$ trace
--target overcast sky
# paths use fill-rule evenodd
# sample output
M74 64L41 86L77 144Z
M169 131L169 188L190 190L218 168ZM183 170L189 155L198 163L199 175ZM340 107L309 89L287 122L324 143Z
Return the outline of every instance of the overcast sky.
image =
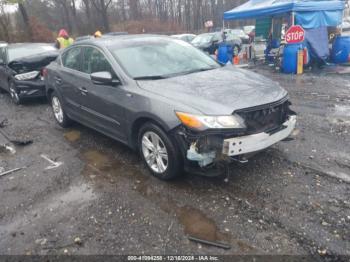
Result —
M17 9L17 5L6 5L5 9L7 13L8 12L12 13L15 12Z

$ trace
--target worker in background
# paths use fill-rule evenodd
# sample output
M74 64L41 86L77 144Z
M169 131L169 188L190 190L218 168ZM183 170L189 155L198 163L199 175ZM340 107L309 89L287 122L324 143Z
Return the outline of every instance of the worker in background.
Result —
M97 38L101 38L102 36L102 35L101 31L97 31L94 33L94 37Z
M61 29L59 32L58 38L57 38L55 46L59 49L63 49L68 47L74 43L74 39L70 37L69 36L69 35L65 29Z

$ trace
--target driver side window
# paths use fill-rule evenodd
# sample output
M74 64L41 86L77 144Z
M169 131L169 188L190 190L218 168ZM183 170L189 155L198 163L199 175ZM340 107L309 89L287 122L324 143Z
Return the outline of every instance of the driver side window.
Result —
M90 74L98 72L109 72L114 76L116 75L115 74L110 64L102 52L97 49L93 47L85 47L84 50L84 55L82 67L82 71L85 73Z

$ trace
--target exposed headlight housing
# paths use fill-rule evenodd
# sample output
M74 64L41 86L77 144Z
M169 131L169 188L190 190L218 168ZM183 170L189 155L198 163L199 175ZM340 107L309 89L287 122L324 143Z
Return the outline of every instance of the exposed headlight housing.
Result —
M34 71L30 72L21 74L15 75L15 79L20 81L29 80L35 79L40 73L39 71Z
M181 112L176 112L177 116L182 123L184 125L189 128L202 131L209 129L242 129L246 127L244 121L241 117L237 115L221 116L212 116L194 115Z

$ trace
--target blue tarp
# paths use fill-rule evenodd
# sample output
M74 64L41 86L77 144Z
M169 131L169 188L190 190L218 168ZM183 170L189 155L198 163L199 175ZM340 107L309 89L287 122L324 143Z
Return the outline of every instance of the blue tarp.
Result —
M224 20L247 19L252 19L270 16L276 16L293 12L295 12L297 24L301 25L305 28L315 28L325 26L336 26L341 24L343 12L345 5L344 1L340 0L264 0L251 0L246 3L230 11L224 13Z
M328 31L327 27L319 27L321 28L311 29L306 29L305 38L305 44L306 44L309 51L310 57L311 59L315 61L324 62L329 58L330 54L328 43Z

